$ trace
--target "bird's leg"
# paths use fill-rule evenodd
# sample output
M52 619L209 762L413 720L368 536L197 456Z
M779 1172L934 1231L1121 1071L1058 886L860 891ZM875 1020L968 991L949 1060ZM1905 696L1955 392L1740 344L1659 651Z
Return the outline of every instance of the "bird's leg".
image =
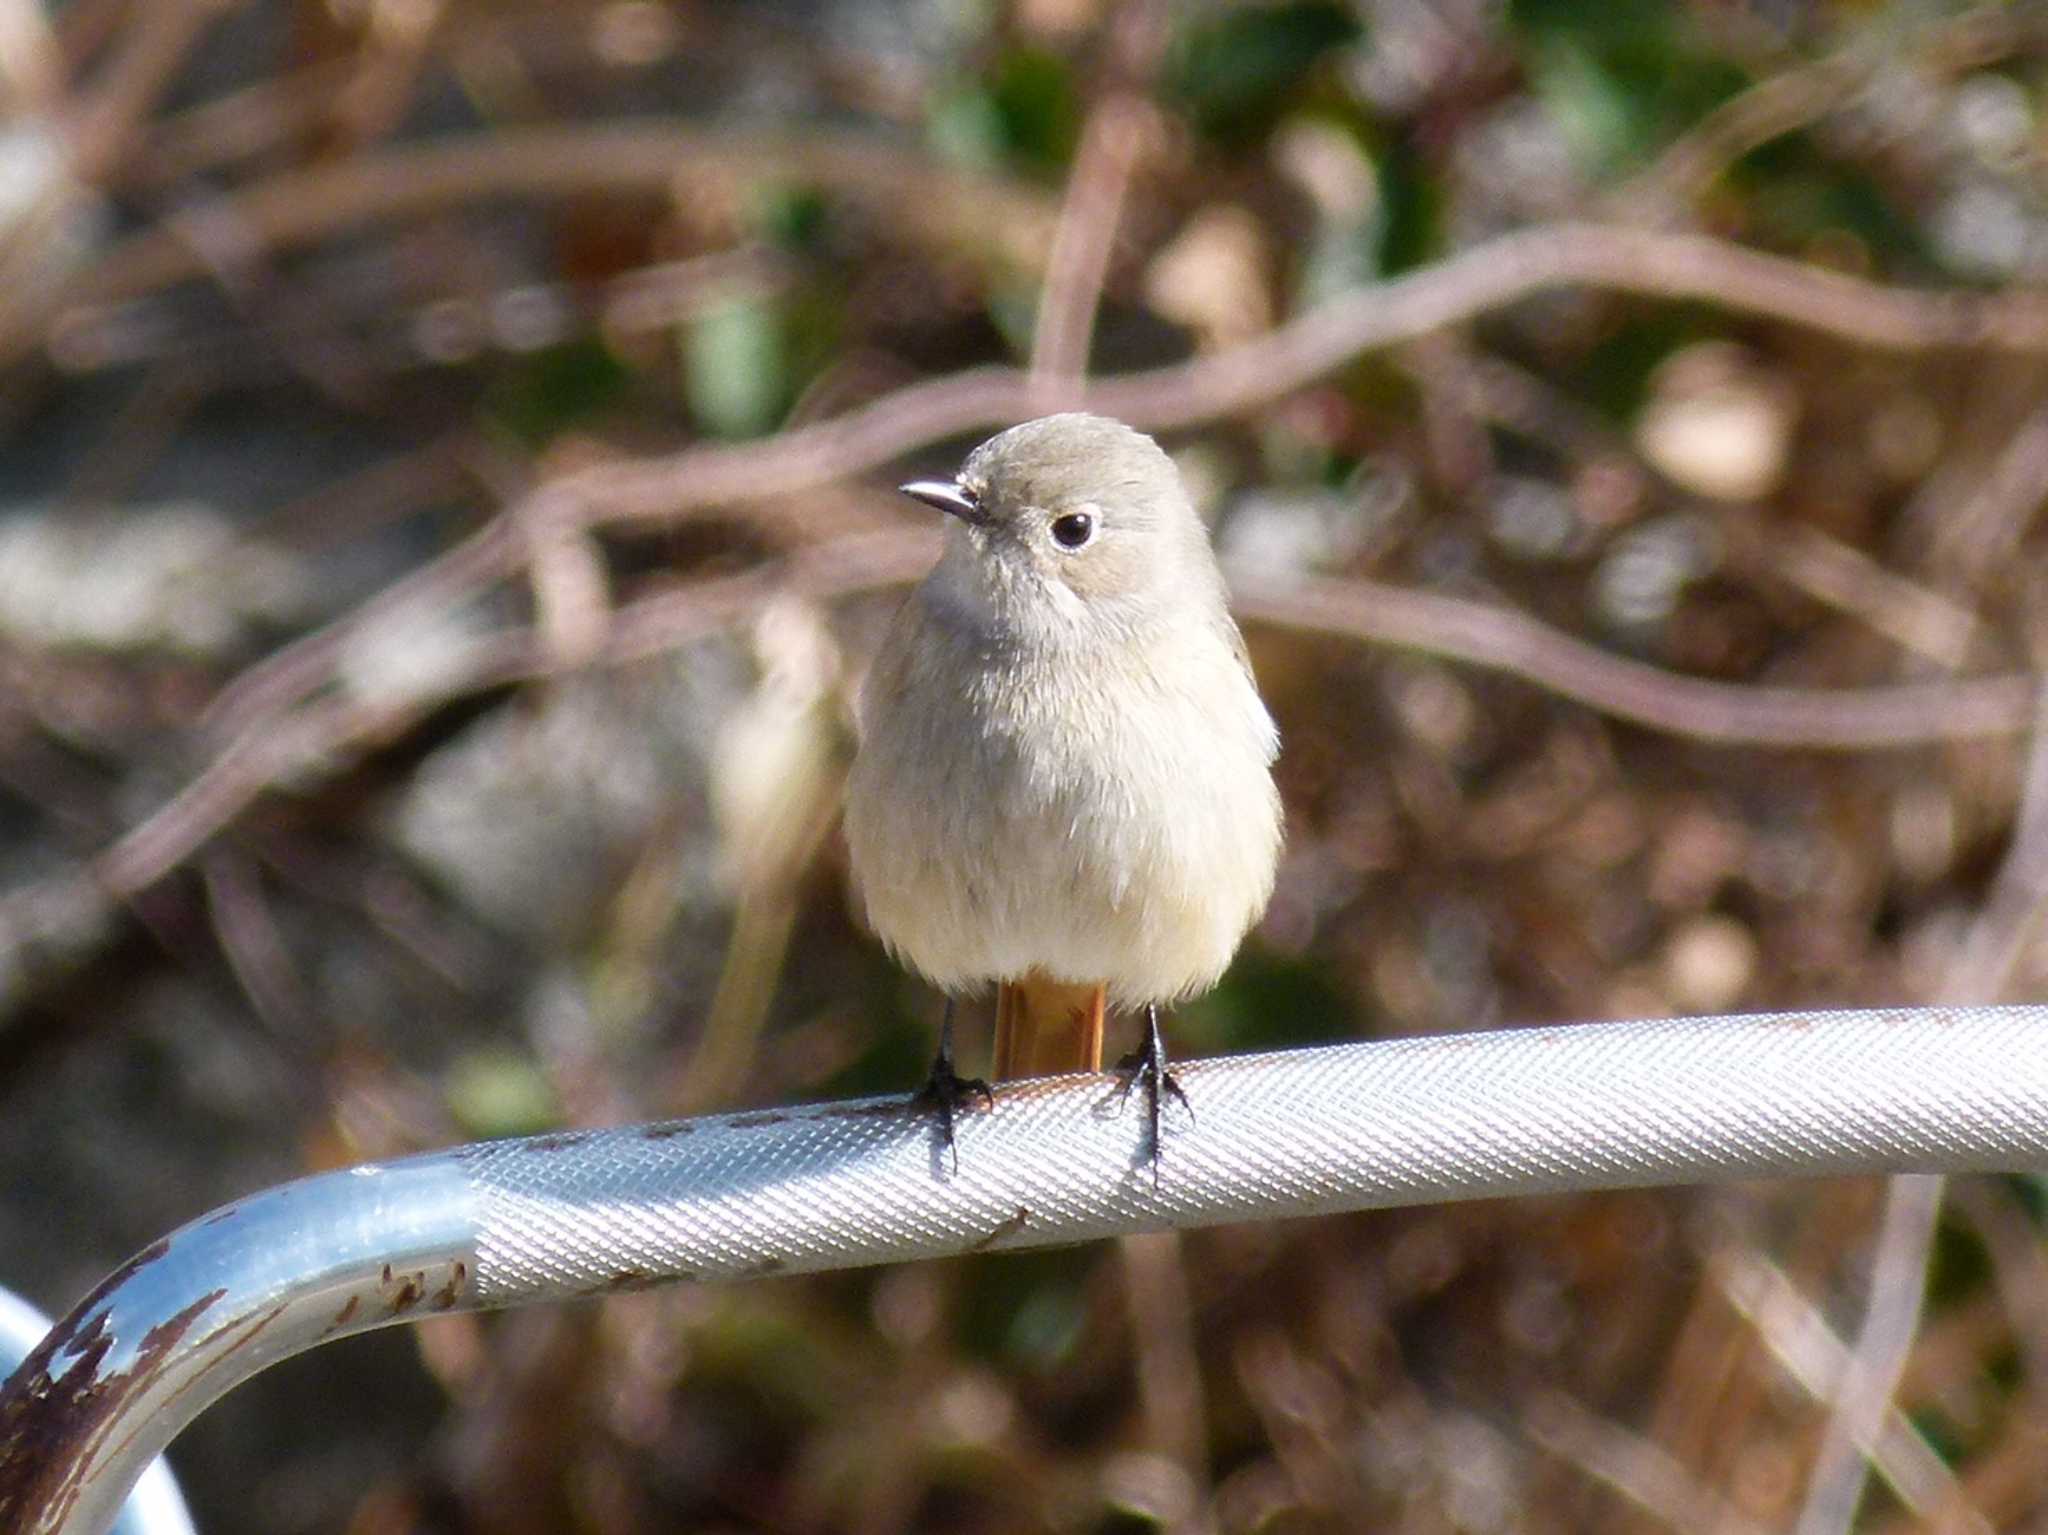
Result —
M987 1082L979 1078L963 1079L955 1072L953 1048L954 999L949 996L946 1001L937 1052L926 1080L909 1101L913 1112L936 1114L945 1146L952 1152L954 1170L959 1169L954 1133L955 1115L962 1104L976 1097L992 1109L994 1096Z
M1139 1048L1118 1061L1116 1071L1121 1080L1119 1094L1124 1099L1142 1081L1146 1094L1151 1167L1155 1189L1158 1184L1162 1152L1161 1128L1163 1100L1169 1096L1192 1116L1192 1108L1179 1084L1166 1069L1166 1057L1156 1004L1146 1004L1146 1034Z

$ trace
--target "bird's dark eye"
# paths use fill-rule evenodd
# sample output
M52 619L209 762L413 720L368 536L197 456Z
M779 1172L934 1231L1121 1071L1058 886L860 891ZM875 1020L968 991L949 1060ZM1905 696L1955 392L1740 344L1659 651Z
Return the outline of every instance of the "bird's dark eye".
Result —
M1091 541L1095 531L1095 518L1087 512L1072 512L1059 517L1051 523L1051 532L1054 539L1061 547L1070 550L1077 550Z

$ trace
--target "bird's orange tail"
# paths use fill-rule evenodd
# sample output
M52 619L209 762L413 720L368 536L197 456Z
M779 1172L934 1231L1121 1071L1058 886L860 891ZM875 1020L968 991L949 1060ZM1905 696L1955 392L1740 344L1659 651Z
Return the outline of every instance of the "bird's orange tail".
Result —
M1001 983L998 990L994 1074L999 1079L1101 1070L1106 1000L1104 986L1060 982L1034 970L1020 980Z

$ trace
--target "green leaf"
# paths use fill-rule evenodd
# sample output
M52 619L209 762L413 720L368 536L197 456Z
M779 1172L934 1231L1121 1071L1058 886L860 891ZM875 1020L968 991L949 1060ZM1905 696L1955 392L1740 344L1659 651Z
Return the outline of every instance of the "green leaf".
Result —
M1516 0L1509 14L1514 25L1527 35L1529 76L1536 95L1564 131L1583 164L1596 174L1609 175L1644 164L1688 127L1751 82L1744 70L1696 42L1676 8L1657 5L1591 5L1579 0Z
M1647 398L1649 381L1656 368L1675 351L1698 341L1725 334L1723 316L1702 303L1629 308L1601 337L1572 360L1550 363L1575 395L1586 400L1618 425L1634 420Z
M1169 1049L1188 1056L1345 1040L1358 1037L1356 1021L1347 998L1323 968L1307 961L1272 955L1249 948L1240 955L1216 989L1176 1009L1170 1023Z
M797 253L814 251L824 245L831 229L829 204L820 189L810 185L772 184L755 188L751 223L764 241L785 250Z
M1379 267L1382 275L1394 275L1420 265L1438 252L1441 232L1441 180L1407 140L1397 141L1380 160L1379 241Z
M1028 168L1051 172L1063 168L1071 159L1078 140L1082 114L1080 100L1069 65L1056 54L1036 49L1015 49L1003 56L989 88L1010 158Z
M1167 67L1167 94L1180 102L1204 132L1224 142L1243 143L1255 138L1273 124L1305 79L1329 52L1356 40L1362 31L1351 11L1337 4L1302 2L1248 6L1228 10L1192 24L1175 39Z
M477 1138L497 1138L533 1134L547 1130L560 1122L560 1109L550 1085L533 1060L510 1050L479 1050L455 1058L445 1080L444 1097L452 1114L467 1134Z
M686 324L683 339L683 388L687 403L700 425L712 435L731 438L758 436L775 427L790 398L791 382L781 317L769 299L749 294L732 296L709 306Z
M972 1267L972 1281L958 1290L958 1335L965 1346L981 1357L1006 1361L1013 1367L1031 1371L1051 1370L1068 1357L1083 1335L1088 1315L1082 1287L1088 1269L1069 1252L1025 1251L976 1258Z
M1005 129L999 109L991 93L977 85L945 92L934 97L927 107L927 134L935 153L945 160L975 168L996 168L1002 161L1005 145Z
M986 300L986 310L993 325L1019 359L1029 355L1032 346L1041 291L1038 286L998 280L991 285Z
M1831 231L1846 231L1880 257L1880 268L1898 274L1900 267L1932 268L1933 258L1913 219L1894 204L1885 186L1864 168L1835 162L1805 134L1792 134L1750 152L1731 168L1726 182L1743 199L1753 239L1793 251Z
M928 109L927 130L935 149L946 158L978 168L998 168L1052 174L1064 168L1071 159L1080 133L1083 106L1068 62L1046 50L1019 48L1004 53L984 80L937 95Z
M571 341L509 362L491 383L485 410L524 443L545 444L568 427L612 404L624 391L630 375L616 357L597 339Z

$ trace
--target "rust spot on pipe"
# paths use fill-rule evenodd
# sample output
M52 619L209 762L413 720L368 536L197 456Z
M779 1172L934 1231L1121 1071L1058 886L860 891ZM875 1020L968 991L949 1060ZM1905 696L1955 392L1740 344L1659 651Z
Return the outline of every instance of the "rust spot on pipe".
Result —
M194 1348L210 1352L216 1359L225 1358L245 1348L285 1314L287 1307L280 1304L262 1315L229 1322L200 1339ZM200 1385L205 1378L206 1371L190 1371L165 1401L164 1405L177 1400ZM125 1441L118 1453L125 1457L126 1447ZM131 1437L140 1429L131 1430Z
M893 1117L905 1113L911 1100L907 1099L831 1107L817 1112L813 1117L820 1120L838 1118L852 1119Z
M148 1390L193 1325L226 1294L222 1288L203 1293L180 1312L149 1329L135 1346L133 1362L126 1369L103 1374L103 1367L120 1340L113 1334L109 1297L168 1252L168 1239L147 1247L103 1280L35 1349L0 1390L0 1530L16 1531L60 1522L76 1502L110 1432L133 1396Z
M386 1288L392 1291L386 1298L385 1305L393 1316L401 1315L419 1303L426 1291L425 1275L423 1271L414 1273L396 1281L394 1289L392 1272L388 1264L384 1270Z
M591 1139L592 1131L572 1131L548 1134L535 1137L524 1143L528 1149L541 1152L552 1152L571 1148Z
M448 1278L442 1287L435 1291L429 1302L433 1310L448 1310L456 1305L467 1281L468 1269L464 1262L457 1260L451 1266Z
M1029 1207L1019 1206L1011 1217L1000 1223L985 1235L973 1243L965 1250L971 1252L986 1251L1004 1238L1024 1229L1029 1219Z

